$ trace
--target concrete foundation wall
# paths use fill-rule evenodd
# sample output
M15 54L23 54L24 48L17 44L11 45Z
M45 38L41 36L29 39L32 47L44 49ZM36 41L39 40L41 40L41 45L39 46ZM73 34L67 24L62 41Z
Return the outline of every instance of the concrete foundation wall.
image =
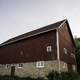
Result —
M18 66L15 66L15 76L24 77L30 76L31 77L44 77L50 72L53 70L56 71L60 70L59 69L58 61L56 60L52 61L44 61L44 67L42 68L37 68L36 66L36 62L27 63L23 63L22 62L23 66L22 68L18 68ZM6 68L8 69L4 68L0 68L0 75L10 75L11 74L10 70L11 72L11 68ZM67 64L63 62L60 62L60 67L61 71L68 71Z

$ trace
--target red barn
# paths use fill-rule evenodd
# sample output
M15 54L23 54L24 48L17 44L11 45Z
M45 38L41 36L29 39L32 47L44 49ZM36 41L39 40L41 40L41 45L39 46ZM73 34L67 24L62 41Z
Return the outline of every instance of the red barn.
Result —
M54 70L59 72L64 71L76 71L76 67L75 50L75 45L73 37L67 20L63 20L56 23L52 24L51 24L47 26L41 28L27 33L21 35L8 40L9 41L3 42L5 43L0 44L0 75L14 75L23 77L28 76L36 77L40 76L44 77L46 75L51 71Z

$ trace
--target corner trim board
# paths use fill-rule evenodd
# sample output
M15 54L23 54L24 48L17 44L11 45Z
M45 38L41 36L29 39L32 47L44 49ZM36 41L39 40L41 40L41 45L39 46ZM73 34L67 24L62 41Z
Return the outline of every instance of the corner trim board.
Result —
M58 64L59 74L60 72L60 58L59 47L59 35L58 30L56 30L56 34L57 42L57 56Z

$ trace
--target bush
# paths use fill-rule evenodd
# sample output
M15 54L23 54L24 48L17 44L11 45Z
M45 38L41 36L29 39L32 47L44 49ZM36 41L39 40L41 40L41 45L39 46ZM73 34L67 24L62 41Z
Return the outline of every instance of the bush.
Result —
M45 79L41 77L35 78L28 77L22 78L15 76L10 76L4 75L6 76L0 76L0 80L43 80Z
M61 75L62 76L62 80L68 80L66 79L71 80L78 80L79 76L78 74L73 72L74 73L70 73L66 72L67 73L62 72Z
M49 80L58 80L58 77L60 80L60 77L58 73L53 71L51 72L46 76L48 79Z
M62 72L60 73L52 71L53 72L50 72L47 76L48 80L80 80L79 77L80 76L76 73L72 72L73 73L66 72Z

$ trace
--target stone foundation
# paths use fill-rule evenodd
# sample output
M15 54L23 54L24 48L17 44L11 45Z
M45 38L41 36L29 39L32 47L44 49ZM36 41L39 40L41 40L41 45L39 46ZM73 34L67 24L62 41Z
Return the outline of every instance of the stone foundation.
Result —
M0 75L11 75L11 68L7 69L5 65L1 67L0 68Z
M58 61L56 60L52 61L44 61L45 63L43 68L37 68L36 66L36 62L25 63L21 63L23 64L23 67L22 68L18 68L18 66L15 66L15 76L24 77L30 76L31 77L44 77L50 72L53 70L55 71L59 71L59 68ZM0 68L0 75L10 75L11 73L11 68L9 67L10 68L5 69L7 68ZM60 64L60 70L63 71L67 72L68 71L67 64L61 61Z

